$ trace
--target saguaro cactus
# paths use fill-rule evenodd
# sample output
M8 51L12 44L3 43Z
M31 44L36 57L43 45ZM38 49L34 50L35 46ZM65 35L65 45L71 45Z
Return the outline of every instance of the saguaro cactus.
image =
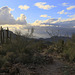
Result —
M12 36L10 32L10 34L10 41L11 43L11 38Z
M7 40L9 37L9 28L7 26Z
M9 28L7 26L6 35L6 41L8 44L9 32Z
M6 41L6 43L11 42L11 32L9 35L9 28L7 26L7 30L3 30L2 26L1 25L0 32L0 38L1 44L5 43Z
M3 33L2 35L3 29L1 25L1 45L3 42L3 37L2 39Z
M4 30L3 32L3 44L4 42Z

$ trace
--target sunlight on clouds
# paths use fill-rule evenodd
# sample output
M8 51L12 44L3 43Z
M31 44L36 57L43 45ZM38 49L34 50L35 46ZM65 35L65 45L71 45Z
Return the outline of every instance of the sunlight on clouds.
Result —
M75 19L75 18L69 18L65 20L64 19L60 21L63 21L61 22L70 21L74 21Z
M70 17L75 18L75 14L73 15L67 15Z
M7 6L4 6L0 8L0 12L1 10L5 10L6 12L6 10L10 13L12 11L14 11L14 9L12 9Z
M9 30L13 32L14 34L16 31L20 31L21 33L21 34L25 35L28 31L28 28L30 29L32 27L28 27L26 25L17 25L19 24L14 25L10 25L6 24L6 25L0 25L1 26L2 26L3 29L7 29L8 26Z
M44 27L48 27L46 26L52 27L55 25L48 25L42 24L41 27L43 26Z
M21 8L19 9L23 10L21 9L26 10L30 8L30 7L26 5L22 6L24 5L21 5L17 8Z
M27 17L23 14L21 14L20 17L17 18L17 20L25 20L26 18Z
M67 8L67 10L71 10L75 8L75 6L71 6Z
M53 18L45 20L36 20L33 24L32 22L31 26L42 26L40 27L44 26L47 27L45 26L55 27L59 27L57 26L62 27L71 27L75 25L75 18L62 19L61 20L61 16L60 18L56 19Z
M75 26L72 27L75 28Z
M16 22L13 16L10 12L14 10L10 8L7 6L3 6L5 7L1 7L0 10L0 24L15 24Z
M43 22L40 20L36 20L35 22L30 25L35 26L41 26L39 25Z
M52 16L49 16L46 14L42 15L39 16L41 17L46 17L44 18L49 17L50 18Z
M52 5L46 5L46 2L38 2L34 4L36 6L41 9L48 10L57 6Z
M26 20L26 16L23 14L21 14L20 17L18 17L16 21L17 21L18 24L27 24Z
M24 14L21 14L19 18L18 16L17 21L15 18L14 20L14 16L11 14L11 10L12 11L14 10L6 6L3 7L1 7L0 10L0 25L4 24L2 25L7 24L12 25L19 24L23 25L27 24L26 17Z
M68 14L68 12L64 12L64 10L61 11L56 13L61 14Z
M63 6L68 6L68 3L62 3Z
M58 22L61 22L61 17L56 20L51 23L54 24Z
M10 25L6 24L4 25L0 25L1 26L5 29L7 29L8 26L9 30L15 32L15 30L22 30L23 29L23 25L17 25L19 24L14 25ZM25 25L24 27L26 27Z

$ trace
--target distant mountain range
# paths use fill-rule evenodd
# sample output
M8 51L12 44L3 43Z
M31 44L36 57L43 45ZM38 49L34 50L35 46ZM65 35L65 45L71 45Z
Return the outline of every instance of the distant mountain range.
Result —
M62 40L66 41L67 39L71 39L71 37L59 36L53 36L50 38L38 38L40 39L32 38L27 38L30 40L34 39L36 41L40 40L43 41L50 42L55 41ZM11 31L8 32L11 33L12 39L16 38L17 34L16 34ZM24 39L25 38L22 34L20 37ZM19 36L19 35L18 34L18 36Z
M67 41L67 39L71 39L71 37L59 36L52 36L51 38L47 38L43 39L45 38L41 38L38 40L42 40L50 42L54 41L57 42L58 40L62 40Z

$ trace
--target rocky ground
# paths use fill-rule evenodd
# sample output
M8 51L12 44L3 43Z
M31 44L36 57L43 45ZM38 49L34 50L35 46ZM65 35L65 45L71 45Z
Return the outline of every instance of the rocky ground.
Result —
M53 63L54 64L46 64L42 65L44 64L38 65L31 64L29 65L25 65L18 63L20 64L13 64L12 68L10 68L10 73L0 73L0 75L75 75L75 64L69 65L68 63L67 65L65 61L65 63L62 61L55 59Z

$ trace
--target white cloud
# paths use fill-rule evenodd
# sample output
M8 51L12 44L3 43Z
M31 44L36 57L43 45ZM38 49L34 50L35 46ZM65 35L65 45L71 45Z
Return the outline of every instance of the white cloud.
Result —
M70 10L75 8L75 6L71 6L66 9L69 10Z
M41 17L46 17L44 18L48 17L52 17L50 16L49 16L46 14L42 15L39 16Z
M73 15L67 15L70 17L75 18L75 14Z
M32 24L31 24L34 28L35 29L35 33L33 34L36 34L37 37L45 38L44 37L48 38L48 36L46 30L48 30L51 34L52 32L51 31L53 31L54 34L58 35L55 33L59 30L60 31L59 34L64 35L68 33L68 35L72 35L72 33L75 33L75 28L74 30L75 26L75 18L70 18L63 20L65 19L57 18L59 19L50 18L52 19L43 20L45 21L39 20L36 21ZM49 37L50 37L50 36L49 35Z
M64 12L64 10L61 11L56 13L61 14L68 14L68 12Z
M32 22L32 26L46 26L57 27L55 26L64 27L71 27L75 26L75 18L62 19L60 18L56 19L53 18L49 19L43 21L41 20L36 20L33 24Z
M52 19L42 20L37 20L33 23L30 25L35 26L54 26L50 24L52 24L52 22L53 22L57 20L58 19L50 18Z
M44 23L40 20L36 20L35 22L30 25L35 26L40 26L41 23Z
M12 11L14 10L10 8L7 6L3 6L5 7L0 8L0 25L3 24L27 24L25 15L21 14L20 18L19 19L18 17L16 21L11 13L11 11Z
M26 20L26 16L23 14L21 14L20 17L18 17L16 21L17 21L18 24L27 24Z
M68 6L68 3L62 3L63 6Z
M30 7L26 5L22 6L24 5L20 5L19 7L22 11L22 9L25 10L29 9Z
M57 6L52 5L46 5L46 2L38 2L34 4L36 5L34 6L36 6L41 9L48 10Z
M12 9L7 6L3 6L5 7L0 8L0 24L15 24L16 22L12 14L10 12L14 9Z

